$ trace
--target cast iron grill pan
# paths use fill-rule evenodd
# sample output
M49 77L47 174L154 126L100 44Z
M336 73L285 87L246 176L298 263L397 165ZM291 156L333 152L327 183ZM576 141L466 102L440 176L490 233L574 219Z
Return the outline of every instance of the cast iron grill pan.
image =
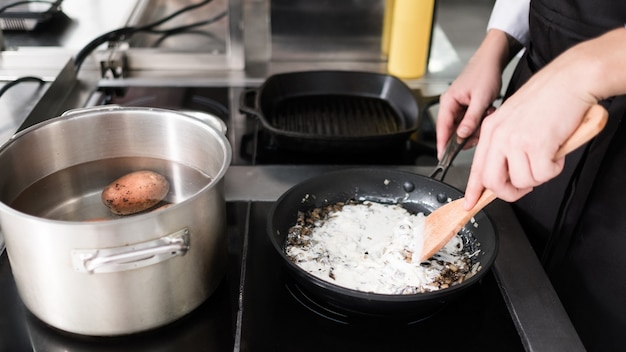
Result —
M240 112L257 117L264 128L272 135L275 148L284 150L321 153L357 153L404 148L412 134L418 135L421 117L429 106L438 101L438 97L421 97L421 93L412 91L404 82L390 75L368 72L344 71L304 71L272 75L257 89L251 89L244 92L240 100Z

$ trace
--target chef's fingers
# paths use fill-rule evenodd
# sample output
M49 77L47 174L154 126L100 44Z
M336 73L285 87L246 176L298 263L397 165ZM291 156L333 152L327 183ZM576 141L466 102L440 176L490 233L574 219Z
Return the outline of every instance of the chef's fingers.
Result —
M500 163L498 168L488 167L488 171L479 175L471 175L465 192L464 209L469 210L476 204L482 193L486 188L490 189L497 197L508 202L513 202L518 200L525 195L533 190L533 187L517 187L513 185L508 177L509 173L507 170L506 163ZM473 171L479 169L472 166Z
M466 110L464 105L452 97L444 94L440 97L440 104L436 124L437 150L437 155L439 159L442 155L446 145L456 128L458 122L463 116Z
M485 117L495 112L495 108L491 105L483 111L477 122L467 122L468 111L461 103L454 101L447 101L450 99L442 96L444 101L442 107L440 107L436 128L437 142L437 156L439 160L442 156L446 145L455 131L460 138L468 139L463 149L473 148L477 144L480 133L480 123ZM466 136L459 134L458 128L460 128L459 121L461 125L465 124L466 128L474 128L473 132ZM469 120L476 120L471 114ZM477 127L468 127L475 125Z
M531 167L531 163L525 149L520 148L511 148L506 156L507 174L503 182L510 182L513 187L522 188L535 186L536 184ZM495 184L488 184L492 187L498 187L496 179L491 181Z
M484 170L484 166L486 147L489 144L486 139L490 138L490 136L482 137L486 138L479 142L475 151L465 192L464 208L467 210L471 209L476 203L485 188L484 188L482 179Z
M529 156L530 162L530 168L533 176L534 186L545 183L556 176L562 172L564 165L564 157L555 160L553 156L551 157L546 154L542 154L542 155L534 157L531 155Z
M485 103L481 101L473 100L468 107L466 112L459 124L456 130L457 135L461 138L469 138L478 130L483 118L495 110L491 105L491 101Z
M531 188L546 182L554 177L562 171L564 161L562 159L554 160L553 153L550 151L557 147L550 144L555 142L551 138L543 142L537 139L530 142L525 142L517 140L517 144L513 141L506 147L506 159L508 167L508 175L512 186L521 189ZM485 182L485 187L491 186Z
M467 141L464 147L464 149L468 149L472 148L476 146L480 137L480 131L481 129L479 124L471 135L470 137L467 137ZM496 108L492 106L489 106L485 111L482 116L481 121L485 119L488 116L495 112Z
M494 124L486 124L475 152L465 194L464 208L468 210L474 206L485 188L491 189L497 197L510 202L515 201L532 190L533 186L537 184L531 171L529 159L524 150L514 149L503 139L502 134L494 135Z

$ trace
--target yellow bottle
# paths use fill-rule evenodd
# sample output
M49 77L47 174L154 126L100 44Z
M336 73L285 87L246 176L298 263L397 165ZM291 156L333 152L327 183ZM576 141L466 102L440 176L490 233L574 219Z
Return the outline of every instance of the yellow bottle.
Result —
M390 43L388 61L388 73L401 78L417 78L421 77L426 73L427 67L434 13L435 0L394 0L393 15L393 22L391 26Z

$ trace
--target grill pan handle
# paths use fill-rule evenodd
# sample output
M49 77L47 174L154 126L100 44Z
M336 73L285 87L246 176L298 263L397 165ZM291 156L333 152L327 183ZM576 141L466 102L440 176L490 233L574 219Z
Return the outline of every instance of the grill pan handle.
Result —
M434 105L439 103L440 95L428 96L424 96L424 95L421 90L422 89L415 89L413 90L412 91L414 96L417 102L419 107L424 111L428 109Z
M440 95L426 96L422 93L421 89L413 89L412 92L415 99L420 110L420 115L430 119L434 124L434 120L430 114L429 109L433 106L439 103Z
M243 113L255 116L259 116L260 114L254 107L254 103L259 90L256 89L245 89L240 96L239 111Z

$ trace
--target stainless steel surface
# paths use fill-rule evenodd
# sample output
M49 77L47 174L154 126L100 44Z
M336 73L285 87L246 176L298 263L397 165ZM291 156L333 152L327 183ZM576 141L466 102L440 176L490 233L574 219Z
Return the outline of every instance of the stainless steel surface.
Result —
M98 88L99 75L94 71L81 72L79 77L74 66L73 61L69 60L59 70L56 77L50 86L30 110L22 111L16 125L11 126L14 134L19 128L23 129L56 116L60 116L65 111L78 107L83 107L94 92Z
M178 83L192 86L223 85L255 86L259 85L268 77L277 73L306 70L320 70L325 69L350 70L387 73L386 61L365 61L343 60L325 61L312 56L309 60L293 60L283 61L271 59L265 62L246 62L245 70L230 70L226 68L219 70L213 69L202 55L188 54L151 52L146 50L129 48L126 53L129 63L128 75L122 79L101 82L103 86L110 85L124 86L139 85L148 85L157 86L176 79ZM436 25L433 34L433 44L431 58L429 62L429 72L420 79L404 80L410 87L424 89L428 95L440 94L456 76L462 67L461 61L441 28Z
M26 117L25 111L31 111L36 104L46 91L51 84L47 82L43 84L35 82L23 82L9 89L3 96L0 101L0 145L8 140L16 131Z
M101 48L83 64L76 80L72 71L72 57L87 43L102 33L146 20L146 16L151 18L157 16L153 11L149 17L144 11L150 1L92 0L88 4L81 0L65 0L63 8L68 20L56 34L54 45L44 45L45 38L29 38L28 45L19 46L0 52L0 81L7 81L26 75L35 75L55 84L45 97L42 89L32 98L25 98L21 104L6 103L6 99L0 100L0 112L8 111L13 118L1 122L0 144L16 131L29 114L29 122L22 127L59 115L65 110L86 105L96 87L145 85L152 86L165 86L170 85L251 87L260 85L270 75L283 72L319 69L333 69L366 71L387 73L385 59L373 60L354 60L344 59L326 60L312 54L307 60L281 59L272 58L271 50L270 0L250 0L229 2L229 10L233 17L229 23L243 26L243 40L246 44L245 55L245 67L223 65L217 70L209 57L214 54L206 52L131 47L123 53L128 60L130 72L123 79L101 79L99 63L94 59L106 56L109 52ZM412 88L420 88L425 95L437 95L444 91L460 70L462 64L456 50L438 23L434 30L429 71L424 78L405 81ZM185 1L168 1L167 9L181 8ZM237 43L238 27L231 28L233 43ZM233 44L233 57L245 51ZM188 21L195 20L200 12L195 12L194 16L186 17ZM182 40L189 45L195 48L195 41ZM329 40L328 44L336 48L337 44ZM375 47L376 56L380 56L380 49ZM352 50L349 46L342 49L348 52ZM446 13L443 6L439 13Z
M225 192L227 201L275 201L286 191L298 182L322 173L347 167L346 166L324 165L259 165L255 166L230 166L225 179ZM459 189L464 189L469 172L468 168L456 168L452 167L444 181ZM412 166L394 166L394 168L426 175L432 171L432 167Z
M187 25L217 17L224 12L226 16L213 23L171 35L161 35L138 33L128 40L129 47L135 49L126 56L130 70L181 70L185 71L228 70L240 70L244 68L245 57L244 53L242 19L242 0L215 0L197 9L187 13L179 18L175 18L159 27L164 29ZM139 18L134 25L139 26L154 22L186 6L198 3L197 1L180 0L176 1L156 0L154 1L143 1Z
M320 1L314 2L306 0L270 0L271 38L271 59L278 62L293 61L307 61L382 62L386 59L381 51L385 0L348 0L329 2Z
M226 206L223 190L223 179L232 157L229 143L221 132L194 118L180 113L156 109L111 107L107 109L84 110L40 124L20 133L0 150L0 169L13 171L0 174L0 219L13 274L20 296L26 307L44 322L59 329L86 335L115 335L132 333L164 325L192 311L207 299L218 286L226 270ZM151 169L166 175L173 191L168 199L175 204L165 209L109 221L88 221L94 218L114 217L99 200L101 191L110 181L138 167ZM172 258L145 258L146 252L134 253L131 261L114 267L99 267L108 273L101 273L87 262L87 270L77 270L72 264L72 252L99 249L105 254L114 248L131 249L136 245L141 248L152 241L180 231L189 232L189 248ZM38 181L54 179L43 184L47 192L38 189ZM189 174L181 165L198 170ZM154 163L154 159L165 160L167 164ZM95 163L104 163L105 167L91 167Z

